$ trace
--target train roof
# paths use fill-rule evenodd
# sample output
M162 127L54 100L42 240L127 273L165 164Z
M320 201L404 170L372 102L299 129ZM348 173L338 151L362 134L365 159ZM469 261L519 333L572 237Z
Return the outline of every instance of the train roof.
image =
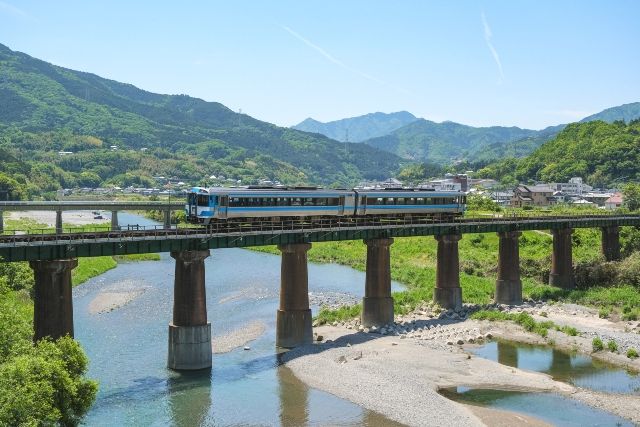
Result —
M313 187L278 187L256 186L251 186L247 187L213 187L209 188L197 187L193 187L190 191L198 194L225 195L261 195L275 197L282 195L289 195L291 196L299 194L306 195L341 195L351 194L355 192L362 195L381 197L421 197L455 196L466 194L460 191L437 191L433 189L359 189L350 190L342 189L328 189Z

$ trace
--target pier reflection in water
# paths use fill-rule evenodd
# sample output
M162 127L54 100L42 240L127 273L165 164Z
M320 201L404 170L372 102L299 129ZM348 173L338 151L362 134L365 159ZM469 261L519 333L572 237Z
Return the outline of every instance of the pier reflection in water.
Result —
M567 353L547 346L540 346L504 341L495 341L471 350L475 354L481 357L496 361L504 365L548 374L558 381L566 382L576 386L604 392L640 395L640 375L612 365L593 359L587 355Z
M634 426L632 422L604 411L592 407L572 399L560 395L549 393L531 393L499 390L477 389L470 389L466 387L459 387L448 389L439 390L442 395L457 402L516 412L529 415L558 426L574 426L578 427L593 426Z
M212 324L214 339L252 323L264 324L265 332L249 344L250 352L240 348L229 353L215 354L211 372L177 373L166 369L167 345L167 326L172 314L174 262L166 253L156 262L124 263L74 289L74 315L77 337L90 359L89 376L100 382L97 400L85 419L86 426L175 426L300 425L392 426L396 424L379 415L325 392L309 388L295 378L287 368L279 366L275 346L275 315L278 305L280 257L239 249L214 250L206 262L206 287L209 318ZM359 300L364 292L364 274L342 266L309 264L310 290L317 294L350 294ZM106 293L135 291L137 296L124 306L98 313L92 312L92 302ZM144 224L137 216L120 213L121 226L128 222Z

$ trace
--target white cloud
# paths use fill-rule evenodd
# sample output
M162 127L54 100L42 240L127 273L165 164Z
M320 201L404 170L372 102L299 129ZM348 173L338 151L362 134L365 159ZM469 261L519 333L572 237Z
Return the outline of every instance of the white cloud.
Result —
M487 45L497 65L500 76L499 83L501 83L504 77L503 69L500 58L496 50L491 41L492 36L492 32L485 15L484 12L481 12L481 17L484 29L484 37Z

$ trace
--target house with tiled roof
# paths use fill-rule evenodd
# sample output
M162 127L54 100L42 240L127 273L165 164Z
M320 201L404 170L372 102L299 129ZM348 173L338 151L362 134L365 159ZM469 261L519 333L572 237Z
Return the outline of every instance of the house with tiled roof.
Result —
M623 197L621 193L615 193L605 201L605 208L608 209L616 209L622 207L623 203Z
M510 203L512 207L535 206L548 206L552 204L554 200L554 190L546 185L520 185L515 188Z

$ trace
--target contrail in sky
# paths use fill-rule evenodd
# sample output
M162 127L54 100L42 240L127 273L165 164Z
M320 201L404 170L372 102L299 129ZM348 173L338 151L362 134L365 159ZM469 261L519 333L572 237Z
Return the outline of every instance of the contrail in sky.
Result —
M0 10L2 10L6 11L11 14L17 15L26 18L31 18L31 16L22 10L10 4L3 1L0 1Z
M375 77L361 71L353 68L349 66L329 53L321 47L315 44L287 26L280 26L287 32L305 44L309 47L315 50L319 53L326 59L330 62L341 67L342 68L351 72L359 75L364 78L377 83L387 85L387 83Z
M492 33L488 23L485 16L484 12L481 12L481 17L484 29L484 37L488 47L491 52L494 59L497 65L499 71L500 77L499 84L504 77L503 69L501 63L500 58L496 50L491 41Z

